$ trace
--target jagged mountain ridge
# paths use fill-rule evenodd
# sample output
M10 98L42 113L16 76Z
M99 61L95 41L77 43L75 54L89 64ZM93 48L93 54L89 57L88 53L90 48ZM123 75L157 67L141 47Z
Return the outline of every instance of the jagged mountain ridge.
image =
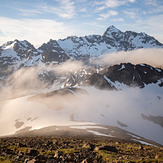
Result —
M41 59L45 62L49 62L54 61L59 62L63 62L69 58L74 59L80 59L92 57L96 57L101 55L117 51L128 51L141 48L163 48L163 44L158 41L153 37L150 36L145 33L138 33L131 31L122 32L122 31L113 26L109 26L106 30L103 35L92 35L81 37L74 36L70 36L64 39L54 40L50 39L50 41L42 45L37 49L27 41L20 41L16 40L12 41L9 41L1 46L0 47L0 53L1 59L3 54L7 55L3 57L9 57L7 56L11 54L6 52L10 49L14 50L17 54L22 60L22 58L31 59L32 56L36 56L40 55L40 59Z
M87 60L92 57L97 57L109 53L119 51L128 51L141 48L163 48L163 45L154 38L144 33L138 33L130 31L123 32L113 26L109 26L103 35L91 35L82 37L72 36L68 37L64 39L54 40L51 39L49 42L45 43L37 49L31 44L27 40L21 41L17 40L9 41L1 46L0 47L0 79L5 78L6 74L10 74L20 68L23 67L37 66L37 65L46 63L47 62L59 63L67 61L68 59L77 60Z
M58 41L54 40L50 40L47 44L44 44L38 49L43 51L45 55L46 51L49 51L54 52L59 55L61 51L69 56L70 58L75 59L85 59L91 57L97 57L101 55L117 51L128 51L141 48L151 48L155 47L156 48L163 47L163 44L162 44L155 39L155 38L150 36L145 33L138 33L131 31L122 32L122 31L113 26L109 26L102 36L100 35L92 35L81 37L74 36L68 37L64 39L59 39Z

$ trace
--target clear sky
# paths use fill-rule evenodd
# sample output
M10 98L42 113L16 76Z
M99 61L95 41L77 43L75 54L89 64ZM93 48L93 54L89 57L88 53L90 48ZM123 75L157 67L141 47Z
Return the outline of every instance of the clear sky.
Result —
M129 30L137 32L144 32L148 34L153 36L161 42L163 43L163 0L0 0L0 44L1 46L4 42L16 39L23 40L27 40L37 47L43 43L48 41L51 39L57 39L64 38L71 35L81 36L93 34L98 34L102 35L108 26L113 25L117 28L123 31Z

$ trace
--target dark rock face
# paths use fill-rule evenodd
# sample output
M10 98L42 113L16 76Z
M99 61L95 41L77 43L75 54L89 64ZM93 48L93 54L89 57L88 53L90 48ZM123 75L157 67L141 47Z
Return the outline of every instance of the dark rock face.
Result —
M90 85L97 87L95 88L104 89L111 89L109 90L117 89L105 80L104 75L103 75L96 73L92 75L89 80L90 81Z
M69 58L66 54L62 53L64 54L60 53L51 51L46 51L42 53L44 63L45 62L53 62L53 61L57 63L65 62L65 61L69 59Z
M42 56L44 62L50 62L54 61L58 63L63 62L64 62L69 59L68 55L65 52L59 45L57 42L58 41L52 40L50 40L46 45L45 43L38 49L42 51L43 51Z
M26 40L22 41L15 40L14 43L15 41L14 47L13 45L13 50L18 53L18 54L20 57L25 54L27 57L30 55L30 51L34 52L35 51L36 53L36 50L32 44L31 44L27 41Z
M101 89L105 89L107 88L111 89L115 89L114 85L114 82L116 82L117 81L120 83L122 83L129 86L137 86L141 88L142 88L146 85L153 83L156 83L163 78L163 71L162 69L158 69L148 65L144 64L132 65L134 64L128 63L123 63L125 64L116 65L106 68L97 74L98 73L93 74L89 79L90 84ZM113 83L111 83L106 80L106 76L111 82L112 80Z

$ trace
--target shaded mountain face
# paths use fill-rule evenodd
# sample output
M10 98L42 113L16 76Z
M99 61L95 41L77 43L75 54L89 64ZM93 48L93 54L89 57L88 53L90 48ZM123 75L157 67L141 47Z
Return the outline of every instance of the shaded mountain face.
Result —
M67 74L63 83L61 84L65 87L86 86L94 86L99 89L117 90L121 89L122 84L127 86L134 87L138 87L142 88L149 84L156 83L154 84L158 83L161 88L163 84L162 78L163 80L163 70L159 68L155 68L146 64L140 64L134 65L130 63L121 63L121 64L108 67L105 67L100 70L99 68L93 68L91 67L84 69L79 70L79 71L72 74Z
M124 63L126 64L115 65L110 67L103 70L100 75L102 75L104 81L109 81L107 82L114 86L114 83L117 82L122 83L129 86L137 86L142 88L146 85L153 83L156 83L163 78L163 73L162 69L158 69L148 65L144 64L132 65L134 64L128 63ZM160 85L161 87L161 84Z
M55 62L57 63L64 62L69 59L68 55L65 52L59 45L57 42L58 41L52 40L51 40L46 44L44 43L39 49L40 52L42 52L42 57L44 62Z

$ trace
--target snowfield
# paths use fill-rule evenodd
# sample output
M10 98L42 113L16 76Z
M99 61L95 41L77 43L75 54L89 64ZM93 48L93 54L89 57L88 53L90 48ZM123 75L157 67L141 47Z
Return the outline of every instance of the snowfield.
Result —
M99 128L99 125L103 125L116 126L150 140L154 141L158 143L163 144L163 127L160 125L148 120L142 118L142 114L149 116L149 115L156 116L163 115L163 109L162 111L163 101L163 92L161 88L154 84L151 84L142 89L138 88L130 88L124 87L123 90L117 91L104 91L98 90L93 87L83 87L89 94L83 94L77 95L73 93L71 96L63 95L65 96L55 96L49 97L40 101L36 99L31 99L36 95L27 96L9 100L5 101L1 101L0 106L0 136L8 135L13 134L17 131L24 128L28 127L32 130L50 126L68 126L72 128L77 128L81 129L85 128L89 132L91 132L97 135L110 136L96 131L90 131L89 126L94 124L95 128Z

